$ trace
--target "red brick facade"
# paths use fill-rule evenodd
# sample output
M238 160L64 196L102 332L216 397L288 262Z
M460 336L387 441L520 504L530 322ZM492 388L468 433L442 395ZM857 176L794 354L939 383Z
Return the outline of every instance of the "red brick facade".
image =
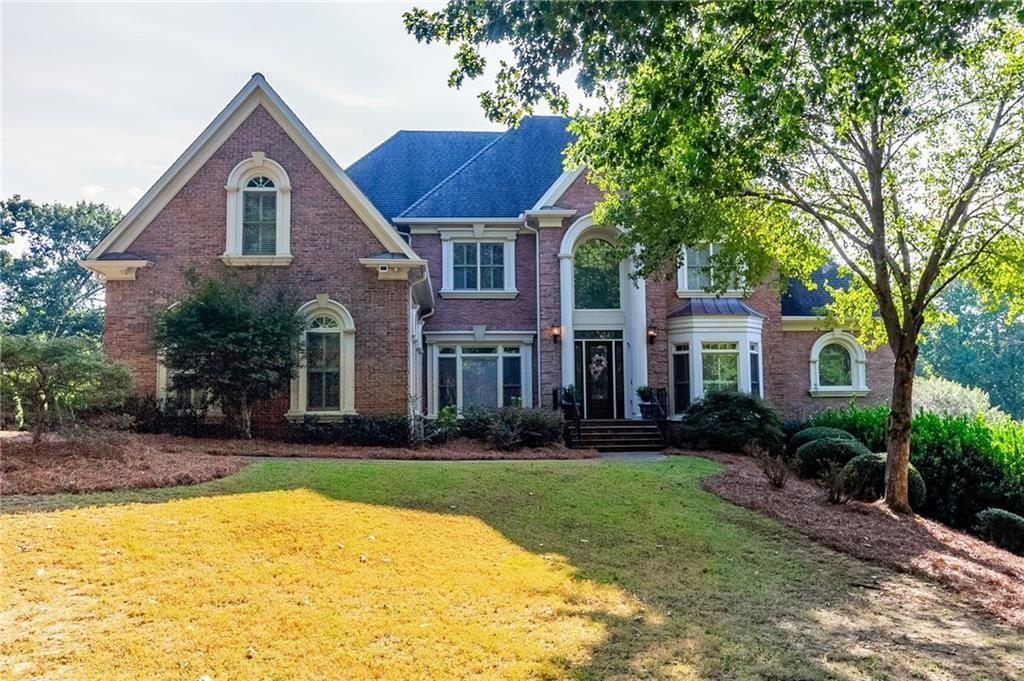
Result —
M133 367L141 394L156 392L157 365L150 337L152 314L183 294L185 268L213 275L228 269L221 261L226 241L226 181L233 167L259 150L286 170L291 182L290 242L293 261L285 267L256 267L251 273L286 289L301 303L323 294L347 307L356 324L354 407L361 414L404 414L409 407L410 283L404 280L380 280L375 272L360 265L359 259L381 253L382 244L338 191L262 106L251 113L124 251L153 264L138 270L135 281L108 281L105 338L107 352ZM439 295L442 283L442 241L437 233L414 233L410 245L428 265L435 296L435 309L424 321L424 332L469 331L483 325L487 331L512 331L534 337L531 371L535 404L548 406L552 390L562 384L562 345L553 342L551 328L561 323L559 251L566 232L600 200L600 191L580 175L557 201L557 207L576 211L558 227L540 227L535 219L515 239L516 297L500 299L453 299ZM779 287L772 282L757 288L745 302L763 316L761 357L765 398L787 417L849 402L847 397L823 398L810 396L810 348L821 333L808 331L783 331ZM674 271L646 281L646 328L654 332L654 341L646 345L648 385L669 387L670 313L687 301L678 298ZM893 358L887 348L867 353L868 402L888 399ZM289 397L284 396L257 409L257 421L266 430L283 425ZM419 404L428 404L430 387L424 379ZM426 355L419 370L427 374Z
M291 182L291 252L295 259L287 267L259 267L259 273L273 285L281 285L303 303L323 293L347 307L355 322L355 409L366 414L404 413L407 408L409 282L378 280L376 273L360 265L357 259L379 254L383 249L379 241L297 145L263 108L257 108L210 158L126 250L154 263L138 271L136 281L108 281L106 293L105 345L109 354L128 363L135 371L139 392L153 394L156 387L156 356L149 337L153 313L183 294L185 268L195 268L199 273L214 275L228 269L220 260L226 241L226 181L232 168L257 150L285 168ZM281 423L289 402L286 396L258 411L262 419Z

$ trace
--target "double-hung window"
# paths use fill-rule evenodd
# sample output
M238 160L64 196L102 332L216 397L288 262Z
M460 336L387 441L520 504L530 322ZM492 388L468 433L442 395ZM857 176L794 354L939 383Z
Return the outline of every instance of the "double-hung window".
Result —
M718 245L712 244L703 246L687 247L683 253L680 266L677 275L677 294L681 297L707 295L706 289L713 284L713 270L711 259L719 249ZM743 286L742 276L729 283L729 292L735 295Z
M739 344L735 342L703 342L701 346L701 363L703 387L703 394L726 391L737 392L740 386L739 379Z
M455 345L438 347L437 362L437 408L452 407L461 412L468 408L495 409L502 406L521 406L523 394L523 369L522 352L520 346L474 346Z
M749 360L750 382L750 393L758 397L763 397L761 375L761 363L760 342L749 342Z
M341 397L341 331L336 320L328 316L318 316L309 321L306 332L306 409L311 412L340 410Z
M453 249L452 253L453 257L452 272L453 276L452 289L458 291L501 290L505 288L505 244L501 242L457 242L452 245Z
M270 178L261 175L249 179L243 192L242 255L276 255L277 218L276 212L277 191L273 182Z

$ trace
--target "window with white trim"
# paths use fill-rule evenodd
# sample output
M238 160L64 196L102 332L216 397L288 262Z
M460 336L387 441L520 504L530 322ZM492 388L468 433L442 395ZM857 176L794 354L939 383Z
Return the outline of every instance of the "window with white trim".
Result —
M811 349L810 370L811 394L817 396L853 396L866 394L868 390L866 382L866 353L858 341L850 334L836 330L818 338Z
M713 275L713 269L710 262L712 257L720 247L716 244L688 247L683 252L679 268L677 272L677 293L683 298L685 294L698 295L708 295L705 289L712 285ZM731 283L730 292L742 290L742 279Z
M737 392L740 387L739 377L740 370L738 343L734 342L701 342L702 393L705 395L710 392Z
M299 308L299 312L308 320L302 335L304 350L301 365L292 381L289 418L296 420L309 415L328 419L354 413L355 325L347 309L339 303L323 294Z
M232 170L225 186L227 194L226 219L226 247L222 260L229 265L286 265L291 262L290 245L290 203L291 185L287 174L283 167L260 152L253 152L250 158L245 159Z
M678 415L684 413L691 403L690 343L673 344L672 357L672 380L673 392L672 396L673 412Z
M444 345L437 348L436 382L437 408L451 407L460 412L470 408L495 409L504 406L517 406L522 405L525 364L521 347L517 345Z
M452 291L505 290L505 242L478 242L456 242L452 244L453 254L453 274Z
M760 343L752 341L748 343L749 353L750 393L758 397L763 397L761 357Z

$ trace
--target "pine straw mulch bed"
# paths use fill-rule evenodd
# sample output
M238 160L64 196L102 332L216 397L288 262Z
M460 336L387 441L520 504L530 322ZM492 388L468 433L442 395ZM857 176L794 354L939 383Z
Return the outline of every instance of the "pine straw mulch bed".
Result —
M791 477L782 490L769 486L755 460L745 456L703 452L685 452L724 463L726 471L706 479L702 484L706 489L731 502L775 518L833 549L904 572L931 579L961 595L996 617L1020 629L1024 629L1024 557L1018 556L934 521L917 516L906 517L893 514L880 502L872 503L851 502L844 505L828 504L821 488L811 482Z
M488 449L485 444L464 439L418 448L365 447L301 444L259 439L249 440L179 437L170 435L138 434L115 431L89 431L69 436L48 433L38 445L32 445L30 433L0 432L0 494L44 494L171 486L195 484L232 474L257 457L430 460L462 461L485 460L587 459L597 457L596 450L570 449L562 445L524 449L512 452Z
M571 449L560 444L550 446L509 451L490 449L486 443L462 438L442 444L416 447L350 446L335 444L302 444L263 439L246 440L179 437L168 435L135 435L151 446L167 452L193 451L222 456L313 458L428 461L521 460L556 459L588 459L597 457L597 451L589 449Z
M147 488L195 484L230 475L250 462L243 456L215 456L191 450L173 452L154 447L140 438L126 433L111 432L76 434L70 437L47 433L38 444L31 443L31 434L4 432L0 435L0 495L100 491L133 488Z

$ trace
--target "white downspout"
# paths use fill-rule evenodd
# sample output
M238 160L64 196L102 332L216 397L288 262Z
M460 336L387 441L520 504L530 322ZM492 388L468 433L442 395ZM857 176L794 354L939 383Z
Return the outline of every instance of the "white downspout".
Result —
M536 308L535 317L536 321L535 350L536 375L535 386L536 403L538 408L543 408L542 375L542 347L541 298L540 257L540 230L529 226L528 219L524 219L524 228L532 232L535 237L535 298Z

